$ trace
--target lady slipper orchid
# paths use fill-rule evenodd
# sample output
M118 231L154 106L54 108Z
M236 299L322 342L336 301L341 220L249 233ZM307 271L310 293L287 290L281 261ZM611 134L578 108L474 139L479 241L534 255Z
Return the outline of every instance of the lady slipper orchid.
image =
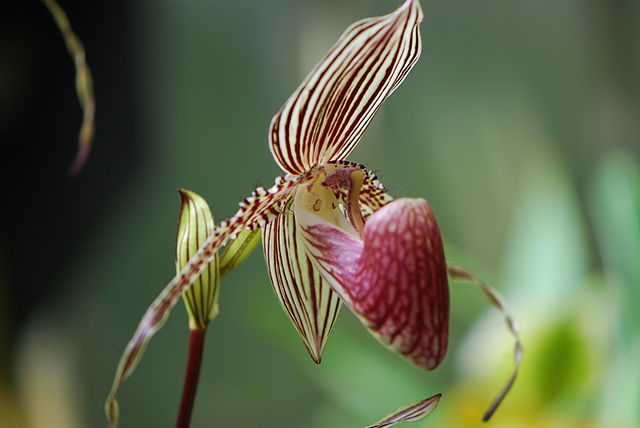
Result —
M384 100L400 85L419 58L421 51L420 23L424 17L418 0L404 0L397 10L384 16L363 19L350 26L274 117L269 128L269 146L277 164L286 174L277 178L270 189L258 188L240 203L239 212L219 225L175 278L170 282L147 310L125 351L123 360L140 353L180 297L195 281L220 248L244 230L262 229L263 248L270 279L276 294L314 361L320 362L325 344L343 303L357 315L374 336L387 347L424 369L432 370L442 361L447 347L449 304L447 269L439 228L427 201L420 199L392 199L374 175L363 166L346 160ZM390 417L380 427L416 419L432 411L439 398L438 394ZM115 379L124 380L134 368L122 363Z

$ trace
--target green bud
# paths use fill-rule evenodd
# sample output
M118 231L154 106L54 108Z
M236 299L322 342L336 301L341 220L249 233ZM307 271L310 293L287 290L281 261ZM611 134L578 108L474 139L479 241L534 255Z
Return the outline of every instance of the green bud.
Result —
M214 223L212 214L205 200L196 193L180 188L181 206L176 242L176 268L178 273L187 264L214 229ZM210 320L216 316L219 310L217 302L220 282L218 254L215 258L202 272L199 278L183 294L183 299L189 315L189 326L191 330L206 328Z
M221 257L220 266L220 275L223 278L232 270L244 261L253 251L261 241L260 229L252 230L246 229L239 233L237 238L229 244L227 246Z

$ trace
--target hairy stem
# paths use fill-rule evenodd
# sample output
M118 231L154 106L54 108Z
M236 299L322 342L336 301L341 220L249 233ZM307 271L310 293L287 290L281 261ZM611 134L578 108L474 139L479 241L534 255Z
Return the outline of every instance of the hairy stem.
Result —
M190 424L192 412L198 385L200 369L202 360L204 340L206 332L206 328L201 329L194 329L190 330L187 363L179 412L176 424L176 428L188 428Z

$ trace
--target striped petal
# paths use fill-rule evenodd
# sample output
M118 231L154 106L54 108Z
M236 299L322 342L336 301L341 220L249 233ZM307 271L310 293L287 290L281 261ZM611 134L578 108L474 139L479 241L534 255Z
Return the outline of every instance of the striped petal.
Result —
M433 214L426 201L417 199L398 199L380 209L367 220L363 231L362 240L305 208L306 192L298 191L295 198L295 214L310 258L332 287L378 339L393 351L403 356L424 369L431 370L438 366L447 351L449 303L447 273L441 236Z
M78 148L74 159L69 169L71 176L78 174L85 164L90 152L94 135L95 121L95 100L93 88L93 81L91 72L86 60L85 50L81 41L72 28L65 12L55 0L43 0L64 38L67 49L69 53L72 57L75 65L76 73L75 79L76 91L83 113L83 118L78 137Z
M408 406L399 409L392 414L366 428L384 428L392 426L399 423L411 422L415 422L423 419L430 415L437 405L441 397L440 393Z
M291 210L286 210L275 219L263 228L264 253L270 279L274 290L283 308L294 325L311 357L316 363L320 363L324 346L337 318L341 303L339 299L312 264L305 252L303 243L297 231L295 218Z
M382 103L404 79L421 54L421 42L419 26L423 16L418 0L405 0L399 8L391 14L362 20L352 24L288 100L272 120L269 135L270 147L275 160L284 171L294 174L302 173L317 164L324 164L331 160L343 160L352 150Z
M202 244L199 249L182 269L164 288L145 313L121 357L109 395L105 404L105 411L110 427L116 427L119 413L116 395L119 388L135 369L152 337L163 325L181 295L197 280L201 273L214 258L219 248L225 245L230 239L234 239L242 230L262 227L282 211L292 195L297 185L308 179L307 175L278 177L274 186L269 189L258 188L247 198L240 203L240 209L233 217L220 223Z
M467 269L462 266L449 263L448 268L449 276L453 279L474 284L478 286L484 294L488 301L502 313L505 323L514 339L514 367L512 373L505 383L503 387L485 412L482 419L484 423L491 419L491 418L511 389L515 383L523 356L523 350L518 325L510 313L504 299L497 290L487 284L478 278Z

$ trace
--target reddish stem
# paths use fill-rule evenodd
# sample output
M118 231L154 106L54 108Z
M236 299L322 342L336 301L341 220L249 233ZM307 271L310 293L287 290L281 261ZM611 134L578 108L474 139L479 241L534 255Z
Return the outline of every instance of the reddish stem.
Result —
M190 426L191 416L196 395L203 352L203 348L206 330L206 329L198 329L190 330L189 340L188 357L179 412L176 424L176 428L187 428Z

